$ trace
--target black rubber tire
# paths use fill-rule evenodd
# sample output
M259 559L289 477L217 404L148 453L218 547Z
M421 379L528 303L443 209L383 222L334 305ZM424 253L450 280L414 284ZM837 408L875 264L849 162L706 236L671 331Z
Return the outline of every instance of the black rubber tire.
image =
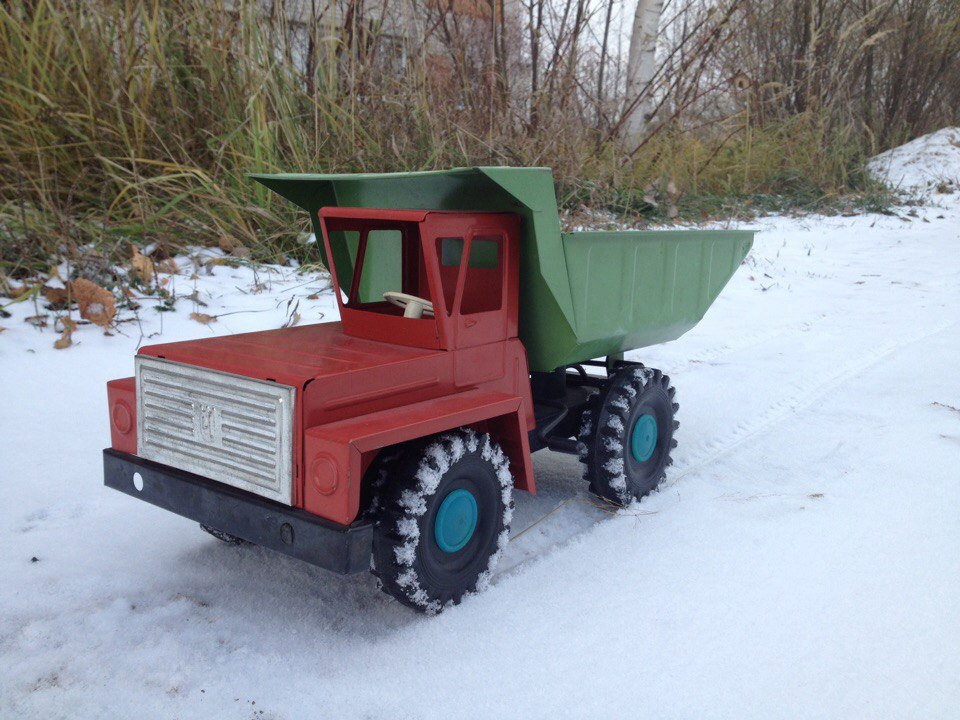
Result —
M616 505L625 506L644 497L656 489L665 477L667 467L672 464L671 451L677 444L674 434L679 425L674 416L679 406L674 400L676 390L671 386L669 377L658 370L636 364L624 367L617 371L602 390L592 396L582 418L580 436L580 458L585 467L584 478L589 482L591 491ZM638 461L630 450L631 433L637 420L643 414L652 414L657 421L657 438L653 453L645 462Z
M390 470L390 478L381 491L380 507L374 530L372 572L380 581L382 589L404 604L422 612L433 614L452 604L458 604L467 593L484 591L507 542L512 511L512 479L507 458L498 444L485 434L479 434L467 427L409 446ZM456 552L445 552L436 544L434 522L439 505L449 493L461 488L469 490L476 500L478 513L476 529L465 546Z
M200 525L201 529L222 542L231 545L247 545L252 544L247 541L239 537L211 527L201 524Z
M373 460L364 476L361 488L360 506L361 510L361 519L375 522L379 515L385 489L397 463L402 455L404 448L403 444L382 449Z

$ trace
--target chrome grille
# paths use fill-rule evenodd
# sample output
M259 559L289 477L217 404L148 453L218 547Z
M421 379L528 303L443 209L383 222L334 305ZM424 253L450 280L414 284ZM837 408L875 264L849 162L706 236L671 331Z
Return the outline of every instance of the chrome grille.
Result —
M289 505L292 501L292 446L294 387L145 356L136 356L138 453L141 457L194 473Z

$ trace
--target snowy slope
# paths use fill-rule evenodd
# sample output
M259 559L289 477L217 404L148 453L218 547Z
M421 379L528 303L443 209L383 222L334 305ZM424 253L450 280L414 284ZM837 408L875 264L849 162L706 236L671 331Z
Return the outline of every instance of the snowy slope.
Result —
M868 164L868 168L880 179L899 189L924 196L944 192L960 192L960 128L953 127L939 130L877 155Z
M583 491L575 458L537 454L538 497L518 495L513 537L490 590L435 618L418 617L377 591L370 575L342 578L260 549L225 547L183 519L101 487L100 449L108 444L104 380L129 375L141 328L129 321L114 338L82 327L68 351L51 350L53 335L22 322L34 308L16 304L0 340L0 665L0 717L275 718L375 717L933 718L960 717L960 414L960 203L907 216L761 221L755 249L699 327L678 341L634 354L671 374L681 406L676 467L661 492L617 516L598 510ZM205 308L180 300L175 313L140 312L143 331L167 340L281 325L298 299L303 323L331 318L334 304L324 281L285 270L261 271L215 267L212 275L175 278L181 297L196 288ZM195 308L210 314L243 309L206 327L187 318Z

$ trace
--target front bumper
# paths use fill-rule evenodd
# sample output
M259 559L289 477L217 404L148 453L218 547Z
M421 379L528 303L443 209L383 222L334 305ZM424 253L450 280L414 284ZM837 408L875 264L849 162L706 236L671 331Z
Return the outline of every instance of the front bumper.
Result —
M369 570L372 547L372 525L366 522L345 526L210 480L206 478L108 448L103 451L105 485L202 524L236 536L253 543L342 574ZM142 489L138 490L133 479L136 473L142 478Z

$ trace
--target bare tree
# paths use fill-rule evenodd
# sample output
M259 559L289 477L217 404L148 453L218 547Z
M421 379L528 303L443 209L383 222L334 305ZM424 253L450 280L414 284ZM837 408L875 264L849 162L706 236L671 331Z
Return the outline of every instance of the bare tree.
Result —
M628 116L623 126L625 138L629 144L638 141L643 135L650 117L654 101L651 84L657 71L656 51L659 26L664 4L663 0L638 0L635 12L628 54L626 83L625 110Z

